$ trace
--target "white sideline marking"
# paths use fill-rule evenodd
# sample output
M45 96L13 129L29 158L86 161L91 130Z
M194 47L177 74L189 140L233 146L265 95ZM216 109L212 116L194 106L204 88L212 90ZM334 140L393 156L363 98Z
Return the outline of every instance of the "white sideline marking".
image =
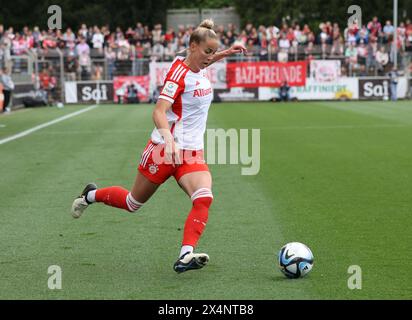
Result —
M26 130L14 135L0 140L0 145L4 144L6 143L17 139L28 135L39 130L65 120L78 115L96 108L99 105L93 105L91 106L86 108L66 115L48 122L42 124L34 127L30 129Z
M79 135L86 134L100 134L98 135L107 134L119 134L140 133L146 133L150 132L150 129L132 129L128 130L104 130L103 132L99 132L91 130L77 131L61 131L49 130L38 134L45 135L74 135L81 134Z

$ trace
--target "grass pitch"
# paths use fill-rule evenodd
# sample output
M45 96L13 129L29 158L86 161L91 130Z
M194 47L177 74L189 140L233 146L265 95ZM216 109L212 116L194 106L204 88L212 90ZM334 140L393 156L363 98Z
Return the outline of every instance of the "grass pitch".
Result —
M97 204L90 207L81 219L75 220L70 217L70 204L87 182L94 181L100 186L118 185L131 188L140 156L153 128L150 105L119 106L104 105L16 140L0 145L0 249L0 299L298 299L412 299L412 286L410 245L412 241L411 218L412 196L412 107L409 102L315 102L282 104L266 103L225 103L212 105L209 116L208 128L261 129L261 168L257 176L241 176L241 165L211 165L215 200L211 208L208 225L197 250L207 252L211 258L210 264L204 269L178 275L171 269L179 251L183 225L192 203L171 178L141 210L134 214ZM311 248L315 257L314 269L305 279L287 280L277 268L277 253L281 246L290 241L301 241ZM29 109L0 116L0 139L4 138L78 110L86 106L67 106L62 109L49 108ZM62 290L48 290L48 268L53 264L62 268ZM356 264L362 269L362 290L348 289L348 267Z

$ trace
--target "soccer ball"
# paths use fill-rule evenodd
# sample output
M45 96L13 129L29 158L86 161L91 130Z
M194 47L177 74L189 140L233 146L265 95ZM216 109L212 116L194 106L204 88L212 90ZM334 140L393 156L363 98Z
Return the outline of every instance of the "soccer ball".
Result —
M291 242L283 246L279 252L278 259L279 263L279 267L281 271L286 277L291 278L299 278L304 276L310 272L313 266L314 257L310 249L305 245L301 243L297 242Z

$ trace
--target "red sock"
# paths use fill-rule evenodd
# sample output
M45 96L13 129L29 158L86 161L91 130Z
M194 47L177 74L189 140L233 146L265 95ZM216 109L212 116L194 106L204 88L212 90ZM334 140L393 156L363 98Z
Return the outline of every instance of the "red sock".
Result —
M96 192L95 196L96 202L102 202L110 206L123 209L130 211L128 207L126 199L128 194L129 194L129 191L121 187L117 186L111 186L113 187L109 187L96 190Z
M183 238L182 245L189 245L195 247L206 225L208 218L208 210L212 202L213 198L211 197L200 197L193 200L193 206L186 220L184 228L184 233Z

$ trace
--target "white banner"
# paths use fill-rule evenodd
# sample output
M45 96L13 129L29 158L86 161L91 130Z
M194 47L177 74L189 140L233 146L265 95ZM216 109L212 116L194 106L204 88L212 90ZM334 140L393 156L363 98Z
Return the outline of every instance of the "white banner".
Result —
M226 89L226 62L216 62L206 69L207 73L207 76L211 83L214 89ZM150 85L151 91L158 87L162 86L167 73L171 65L171 62L150 62Z
M65 84L65 97L66 103L76 103L78 102L77 93L77 84L76 82L72 82L66 81Z
M311 78L308 78L305 87L292 87L290 90L290 97L291 99L295 98L299 100L346 100L357 99L359 98L358 89L358 78L341 78L333 82L327 83L319 82ZM259 90L259 100L268 100L279 97L278 88L261 87Z
M341 74L341 60L312 60L310 63L310 77L318 82L332 82L337 81Z

